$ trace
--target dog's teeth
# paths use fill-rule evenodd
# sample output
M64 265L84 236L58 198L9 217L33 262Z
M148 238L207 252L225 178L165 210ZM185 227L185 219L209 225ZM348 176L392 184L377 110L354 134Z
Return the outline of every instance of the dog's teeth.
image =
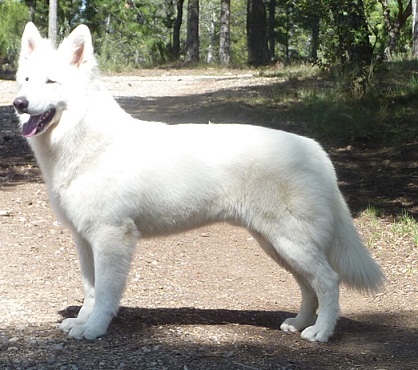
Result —
M45 112L42 116L41 121L43 121L47 119L48 119L49 115L50 117L51 111L52 110L49 110Z

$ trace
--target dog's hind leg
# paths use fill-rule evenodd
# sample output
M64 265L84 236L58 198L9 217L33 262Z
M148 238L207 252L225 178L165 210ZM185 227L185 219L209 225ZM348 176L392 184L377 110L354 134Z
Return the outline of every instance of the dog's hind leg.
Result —
M253 236L270 257L293 274L300 287L302 295L302 300L300 311L296 317L286 319L281 326L281 329L286 332L291 332L302 331L301 336L305 339L312 341L319 341L324 342L328 340L334 329L339 315L339 276L330 266L324 253L316 247L313 241L307 240L303 240L303 236L297 233L300 240L296 242L284 237L279 236L274 243L269 241L258 232L250 231ZM318 316L315 315L319 306Z
M318 316L314 325L306 327L301 334L302 338L312 341L326 342L333 332L339 315L339 275L331 268L323 251L316 246L314 242L308 240L304 240L300 235L297 243L284 237L279 237L276 243L278 252L295 276L300 275L297 279L302 291L302 304L300 313L294 318L285 320L283 329L287 329L289 324L300 331L306 325L313 321L313 313L319 305Z
M132 221L127 221L124 225L104 226L99 226L93 235L92 249L94 261L94 302L93 307L85 322L72 327L69 331L69 336L78 339L84 338L92 340L105 334L110 323L113 317L117 312L128 274L132 257L139 234L135 225ZM86 306L86 313L89 308Z
M73 230L73 239L76 245L79 257L84 295L84 302L76 318L68 318L63 321L59 328L65 332L69 332L74 327L83 324L87 321L90 314L93 309L94 303L94 265L93 254L91 246L80 234Z
M317 317L316 313L318 306L318 299L312 287L306 279L297 273L293 271L291 271L301 290L302 300L299 312L295 318L289 318L284 321L280 327L284 332L291 333L300 332L307 327L315 324Z
M318 299L314 290L308 281L308 280L298 273L284 260L271 243L257 232L249 230L251 234L258 243L267 254L269 256L280 265L292 273L300 288L302 296L302 300L300 310L298 314L295 318L287 318L282 324L280 329L288 333L300 332L301 331L309 326L314 325L317 318L316 312L318 307Z

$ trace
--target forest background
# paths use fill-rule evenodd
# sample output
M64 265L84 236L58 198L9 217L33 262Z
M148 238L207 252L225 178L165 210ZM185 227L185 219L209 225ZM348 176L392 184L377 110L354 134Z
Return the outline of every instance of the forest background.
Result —
M24 24L31 19L44 34L50 33L58 42L78 24L86 23L92 31L96 52L102 67L111 70L154 66L181 61L238 66L260 66L275 63L314 62L322 66L331 67L346 63L352 64L361 61L367 64L381 60L418 56L417 37L414 30L416 7L416 0L207 0L145 0L141 1L77 0L44 1L40 0L2 0L0 4L0 56L3 65L15 63ZM48 17L51 13L50 6L57 15L51 26Z
M356 142L379 143L416 143L418 132L416 121L418 110L418 35L416 23L417 0L182 0L126 0L122 1L104 0L0 0L0 73L13 79L20 46L20 38L26 21L33 21L42 33L58 43L78 24L83 23L89 26L93 36L95 50L102 72L131 72L137 69L162 67L167 68L251 68L253 73L306 81L288 90L272 89L267 96L258 96L255 103L275 108L280 105L282 118L303 122L309 121L313 137L323 136L348 143Z

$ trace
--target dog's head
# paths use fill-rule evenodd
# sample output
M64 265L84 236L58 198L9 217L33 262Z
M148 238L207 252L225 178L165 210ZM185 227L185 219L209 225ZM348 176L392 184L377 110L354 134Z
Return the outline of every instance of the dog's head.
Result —
M78 26L61 44L58 49L54 49L48 40L42 38L38 30L33 23L28 23L23 33L19 63L16 79L19 86L19 92L13 103L20 119L23 137L32 137L42 134L59 122L64 111L68 108L69 104L77 104L76 99L82 100L83 92L96 71L96 63L93 53L93 49L90 31L85 25ZM78 94L67 90L77 88Z

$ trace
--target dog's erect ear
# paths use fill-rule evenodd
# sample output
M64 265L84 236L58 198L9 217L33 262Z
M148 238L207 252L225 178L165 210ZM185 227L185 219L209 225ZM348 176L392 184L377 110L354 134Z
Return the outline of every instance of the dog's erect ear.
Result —
M62 43L59 47L59 51L64 53L69 59L70 64L79 67L84 63L91 60L93 57L93 48L91 36L90 32L87 26L83 25L78 25L71 33Z
M31 22L26 24L22 37L20 57L25 59L29 57L36 48L40 46L41 43L45 42L35 25Z

